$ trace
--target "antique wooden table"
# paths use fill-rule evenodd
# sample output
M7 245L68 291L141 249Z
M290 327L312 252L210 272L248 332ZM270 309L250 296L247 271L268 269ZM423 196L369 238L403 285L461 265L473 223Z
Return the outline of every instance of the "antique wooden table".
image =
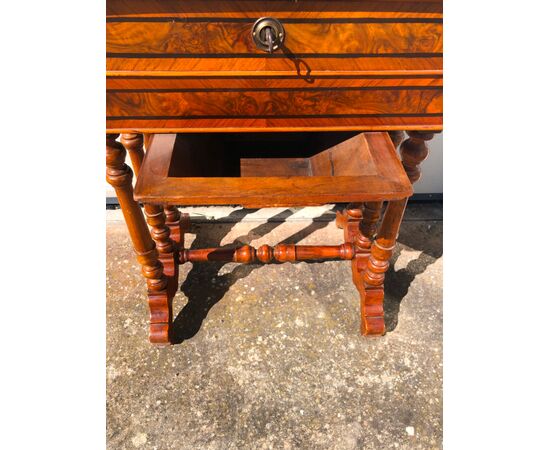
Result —
M107 0L107 181L114 186L146 281L150 310L150 341L159 344L170 344L171 302L178 285L178 265L187 261L229 260L245 263L333 258L351 259L353 279L361 298L362 334L379 335L384 334L383 283L411 186L421 176L418 166L428 155L427 141L442 128L442 0L349 0ZM185 249L182 242L188 225L175 205L236 204L259 207L312 205L335 202L350 203L336 221L344 230L344 243L339 246L302 246L286 245L221 249ZM135 193L132 184L133 172L124 162L127 150L137 177ZM144 203L145 218L137 202ZM398 146L402 162L395 155Z

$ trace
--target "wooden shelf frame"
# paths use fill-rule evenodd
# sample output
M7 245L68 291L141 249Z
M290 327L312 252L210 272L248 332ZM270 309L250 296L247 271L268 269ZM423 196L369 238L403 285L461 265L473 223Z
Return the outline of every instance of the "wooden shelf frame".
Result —
M406 198L412 195L412 188L388 134L383 132L365 132L357 135L323 152L332 152L333 159L320 161L322 154L308 158L312 163L319 162L311 177L303 175L304 170L297 168L295 158L258 159L256 164L249 158L241 160L241 169L247 176L255 172L261 176L221 177L186 177L170 176L174 152L179 151L178 146L186 146L185 135L167 134L153 135L135 187L135 199L144 203L148 203L191 206L196 205L224 205L239 204L246 207L287 206L306 206L340 202L349 202L395 200ZM209 158L202 148L184 150L196 158ZM265 176L269 171L269 164L273 165L273 171L287 176ZM300 176L290 176L293 170Z

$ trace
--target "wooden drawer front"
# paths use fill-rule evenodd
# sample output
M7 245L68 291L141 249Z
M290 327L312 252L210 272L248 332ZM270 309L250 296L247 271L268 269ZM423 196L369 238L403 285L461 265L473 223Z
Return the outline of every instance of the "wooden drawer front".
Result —
M344 117L348 116L395 115L402 116L422 114L439 114L442 110L442 100L441 89L420 88L390 89L377 88L370 90L348 88L323 90L297 90L239 91L157 92L113 92L108 95L107 110L110 117L127 117L140 118L146 116L151 117L174 118L227 117L256 118L307 116L327 116Z
M220 131L252 131L260 129L285 130L349 129L358 130L410 129L442 129L442 6L440 0L386 1L353 0L349 1L302 0L298 1L212 0L167 1L163 0L107 0L107 128L114 132L132 129L145 132ZM251 37L251 29L256 18L270 16L280 19L286 30L284 48L270 54L257 49Z
M440 128L442 117L442 78L329 78L317 78L308 84L301 79L285 78L236 79L230 78L123 78L116 77L108 79L107 102L108 129L121 130L129 127L152 131L162 129L196 131L219 128L237 128L253 130L265 127L287 129L415 129Z
M151 18L147 21L137 18L117 22L115 18L107 23L107 51L109 57L139 57L145 55L163 57L213 57L228 56L274 58L311 57L341 55L347 57L367 57L371 55L432 57L442 55L442 24L436 19L414 19L403 22L398 19L388 22L388 19L342 19L343 23L331 19L289 19L283 20L287 38L284 43L287 51L280 51L270 55L256 47L252 39L251 30L253 23L250 19L228 19L232 22L203 18L190 22L190 19L165 18Z
M159 74L190 75L207 72L214 74L273 74L277 73L319 75L328 71L335 73L373 73L377 71L440 73L442 69L442 6L440 0L394 1L319 1L313 0L289 1L253 1L249 0L219 1L214 0L186 1L141 0L129 2L125 0L109 0L107 4L107 69L112 75L127 75L133 72L155 72ZM280 19L286 30L284 48L270 54L257 49L252 40L251 31L254 21L263 16L270 16Z

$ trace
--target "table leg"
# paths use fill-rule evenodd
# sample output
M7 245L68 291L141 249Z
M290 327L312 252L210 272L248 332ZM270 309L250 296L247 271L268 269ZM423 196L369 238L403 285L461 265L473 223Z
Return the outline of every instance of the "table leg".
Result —
M360 203L349 203L343 211L336 214L336 226L344 230L344 236L345 242L349 242L354 243L358 229L358 226L363 216L363 205Z
M182 215L177 207L172 205L164 205L164 212L166 216L166 224L170 230L170 237L175 243L178 248L182 248L184 241L184 233L189 230L189 215Z
M141 209L133 197L132 179L133 175L132 171L125 163L126 150L122 144L116 141L118 134L108 134L106 140L106 179L114 188L125 219L138 261L142 267L142 273L147 281L150 316L150 333L149 338L152 343L161 344L166 344L170 343L169 334L169 329L171 322L171 306L167 288L168 280L163 271L163 266L159 259L159 255L154 242L151 236Z
M148 146L153 136L152 134L145 135L136 133L127 133L121 135L121 142L129 153L136 176L138 175L144 158L144 147ZM165 222L170 230L170 238L177 244L183 243L184 229L186 228L180 213L176 206L166 205L164 207L164 211L166 218Z
M401 143L399 148L402 159L402 163L412 185L421 178L421 172L419 167L420 163L426 159L429 153L429 149L426 143L434 137L434 132L408 131L407 133L409 137Z
M388 202L382 221L375 239L372 243L369 256L365 258L362 269L363 287L361 294L361 330L363 335L383 335L385 331L383 302L384 300L384 282L385 274L389 267L389 261L394 250L400 226L407 202L407 198L402 200Z
M393 143L395 148L398 149L400 144L401 144L405 136L403 131L395 130L391 130L393 131L388 131L389 136Z
M165 275L168 279L168 293L170 300L169 308L170 324L172 321L172 311L171 300L175 294L178 288L179 271L178 254L179 256L177 245L171 240L171 231L166 222L166 216L162 205L145 204L144 209L147 222L151 228L151 234L159 253L159 258L163 265Z

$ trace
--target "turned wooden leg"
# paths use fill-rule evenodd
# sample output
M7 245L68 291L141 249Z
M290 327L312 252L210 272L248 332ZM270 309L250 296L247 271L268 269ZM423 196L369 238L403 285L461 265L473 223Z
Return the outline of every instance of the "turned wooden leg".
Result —
M349 242L354 243L357 235L359 223L363 216L363 205L360 203L349 203L345 209L341 212L337 212L336 219L336 223L337 227L343 229L345 242Z
M355 244L362 250L369 250L373 239L376 233L378 221L379 221L383 202L368 202L363 205L363 216L358 225L358 231L355 237Z
M144 147L146 147L150 141L153 135L149 134L145 135L136 133L127 133L121 135L121 142L129 153L136 176L138 175L143 162L144 154ZM177 244L183 243L182 242L185 227L182 221L181 215L177 207L165 205L164 208L164 212L166 216L165 222L170 230L170 238Z
M132 179L133 175L132 171L125 163L126 152L124 146L115 139L119 136L115 134L108 134L106 140L106 179L114 188L125 219L138 261L142 267L142 272L147 282L150 313L150 333L149 338L152 343L161 344L169 343L169 330L171 319L170 299L167 291L168 280L163 271L163 266L159 259L159 255L154 242L150 234L143 214L139 206L133 197Z
M401 144L405 136L404 131L393 130L388 132L389 135L395 148L398 149L400 144Z
M168 293L171 300L176 293L178 286L179 271L178 258L178 249L171 237L171 231L166 222L166 217L162 205L145 204L144 209L147 222L151 228L151 235L156 244L156 247L159 253L159 258L163 265L165 275L168 279ZM172 312L171 302L169 308L170 320L171 324Z
M349 216L344 224L346 242L351 242L355 248L354 256L351 262L353 281L360 295L361 301L361 329L363 334L379 335L384 333L383 305L383 287L375 290L368 288L365 283L363 274L371 249L373 240L375 236L383 202L368 202L352 208L348 207L345 213Z
M363 289L361 293L361 332L365 335L383 335L385 331L383 302L384 298L384 290L383 286L385 274L389 267L389 261L394 250L400 226L407 202L407 198L402 200L388 202L381 224L375 239L372 243L369 254L363 261L361 270L363 277Z
M131 160L133 169L136 176L138 175L143 162L144 154L143 144L144 142L142 134L131 133L133 134L126 133L121 135L121 142L125 148L127 150Z
M400 151L402 159L402 163L412 185L421 178L421 172L419 166L427 157L429 153L429 149L426 143L434 137L434 132L407 131L409 137L400 145Z
M176 206L168 205L164 205L164 212L166 216L166 224L170 230L170 237L175 243L179 248L183 247L184 235L185 231L189 229L189 215L182 215Z

